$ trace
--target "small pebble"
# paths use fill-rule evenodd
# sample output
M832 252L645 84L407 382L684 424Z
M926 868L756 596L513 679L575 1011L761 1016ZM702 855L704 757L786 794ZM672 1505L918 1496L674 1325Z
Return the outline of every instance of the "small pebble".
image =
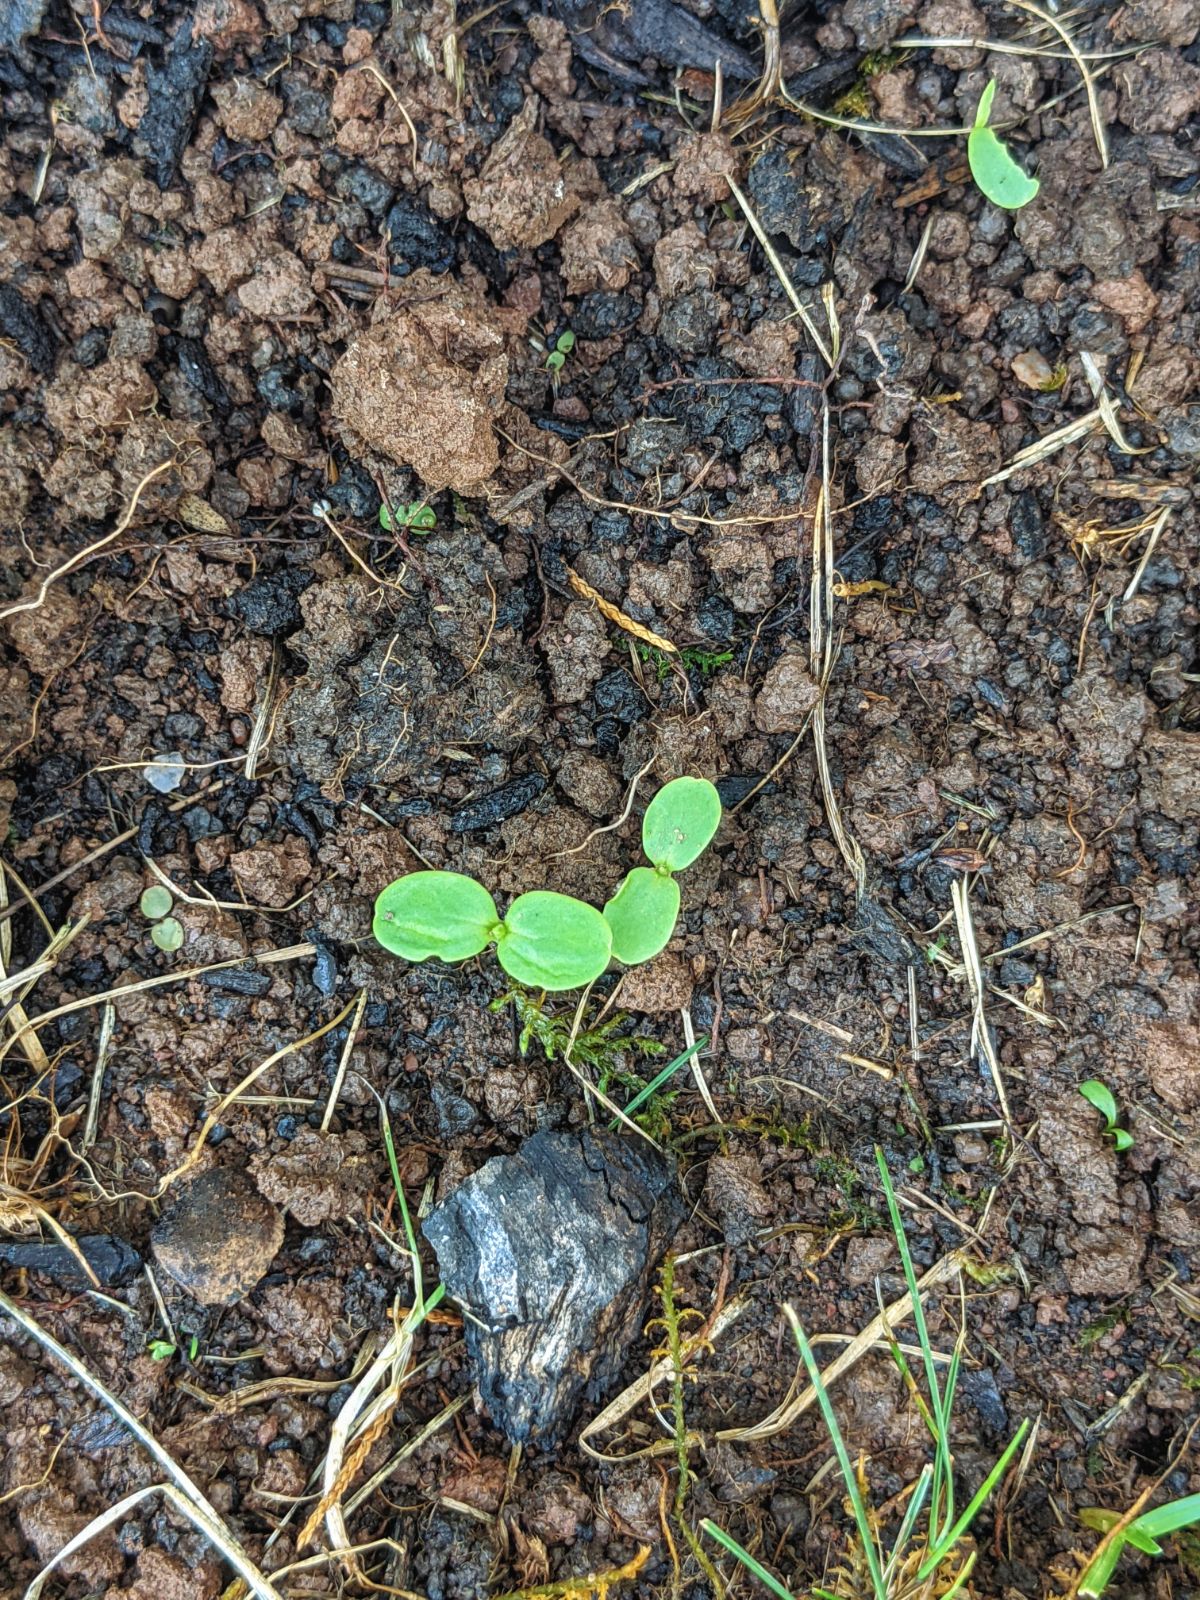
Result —
M158 1265L195 1299L205 1305L232 1304L246 1295L266 1273L284 1238L283 1216L259 1192L247 1175L236 1168L222 1167L206 1172L185 1188L152 1230L151 1241Z
M1053 370L1044 356L1036 350L1026 350L1012 359L1012 371L1018 382L1027 388L1040 391L1053 380Z

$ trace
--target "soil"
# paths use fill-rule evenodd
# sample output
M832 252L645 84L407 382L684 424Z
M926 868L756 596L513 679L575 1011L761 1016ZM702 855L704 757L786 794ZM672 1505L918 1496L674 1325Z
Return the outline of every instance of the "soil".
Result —
M1033 38L1011 7L958 0L825 0L785 7L778 58L794 99L903 130L962 128L994 76L994 119L1042 189L1021 213L997 211L969 182L961 141L844 132L756 94L765 33L740 3L429 7L342 0L14 0L0 20L0 530L0 814L4 984L0 1284L153 1431L269 1572L290 1565L336 1411L413 1291L379 1120L385 1104L410 1205L426 1209L535 1131L582 1128L590 1111L578 1079L519 1034L495 963L409 967L370 940L373 897L420 864L477 874L501 898L545 886L603 901L638 859L639 815L657 784L686 771L718 782L727 812L713 848L681 878L682 917L667 953L622 981L607 1091L623 1103L653 1069L630 1041L711 1043L652 1106L652 1131L677 1157L688 1219L675 1237L677 1306L705 1315L738 1294L749 1307L697 1362L687 1518L714 1517L801 1594L843 1561L847 1523L816 1413L758 1444L714 1437L772 1411L793 1373L785 1302L813 1335L854 1336L902 1286L873 1160L885 1150L919 1267L967 1247L974 1272L930 1302L935 1344L967 1332L952 1443L969 1494L1023 1418L1040 1419L1031 1460L978 1521L974 1594L993 1600L1065 1595L1094 1539L1075 1513L1200 1491L1200 1462L1178 1451L1200 1408L1200 1003L1196 465L1200 462L1200 17L1192 0L1133 0L1070 18L1080 49L1150 48L1094 63L1106 164L1069 54L992 52L972 41ZM626 1593L710 1592L669 1511L675 1456L599 1463L578 1441L600 1404L587 1400L557 1446L511 1453L473 1394L460 1328L450 1314L420 1330L413 1377L357 1474L362 1482L455 1398L467 1399L349 1518L373 1581L435 1600L469 1600L649 1558ZM79 1528L160 1470L42 1348L7 1322L0 1352L0 1593L17 1596ZM65 1600L217 1596L231 1576L198 1533L152 1496L72 1556L49 1582ZM880 1505L913 1482L929 1443L884 1351L833 1389L843 1429ZM1127 1553L1109 1593L1164 1600L1200 1589L1198 1545L1180 1537L1158 1561ZM825 342L833 303L841 341L832 377L733 192L733 179ZM158 871L172 883L183 948L160 951L138 903ZM980 1032L951 897L964 880L985 981ZM1097 371L1116 410L1027 466L1013 456L1094 412ZM1120 1154L1077 1084L1105 1082L1134 1141ZM662 1435L644 1405L600 1443L622 1457ZM317 1561L279 1580L286 1594L342 1593L340 1569ZM810 639L813 576L833 608L826 680ZM45 1222L48 1212L106 1276L97 1294ZM648 1369L661 1328L624 1350L620 1386ZM831 512L833 578L813 556L822 511ZM270 1061L201 1141L205 1114ZM618 983L608 975L588 1000L585 1033Z

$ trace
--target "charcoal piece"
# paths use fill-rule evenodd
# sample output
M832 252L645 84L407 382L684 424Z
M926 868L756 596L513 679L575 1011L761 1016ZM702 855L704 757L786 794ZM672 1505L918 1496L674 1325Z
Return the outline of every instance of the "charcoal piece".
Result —
M190 337L179 337L175 342L175 355L178 368L185 382L197 392L223 417L231 411L232 405L227 389L217 373L201 340Z
M546 789L546 779L539 774L533 773L514 780L463 806L452 815L449 826L452 833L461 833L489 828L521 813Z
M135 154L151 162L155 180L161 190L168 188L176 176L180 159L187 145L213 60L213 46L207 40L193 41L191 20L181 27L166 49L162 66L149 65L146 76L147 105L132 142Z
M0 1241L0 1262L44 1275L65 1289L84 1289L94 1287L75 1254L62 1243L9 1239ZM109 1235L77 1237L74 1242L102 1286L119 1286L130 1282L141 1271L141 1259L137 1251L122 1239Z
M36 372L43 374L50 372L55 365L56 345L55 339L40 316L10 283L0 286L0 335L14 343Z
M465 1336L481 1396L495 1424L511 1442L555 1443L564 1435L582 1396L595 1401L618 1376L629 1344L640 1329L650 1275L685 1215L672 1162L643 1142L604 1131L538 1132L513 1154L494 1158L459 1186L428 1216L423 1230L437 1253L442 1282L468 1313Z
M666 66L714 71L719 59L725 77L748 81L759 77L760 68L743 49L711 32L687 11L667 0L640 0L626 7L601 4L599 0L557 0L557 10L571 32L573 47L589 65L599 67L623 84L644 85L650 81L635 63L650 55Z

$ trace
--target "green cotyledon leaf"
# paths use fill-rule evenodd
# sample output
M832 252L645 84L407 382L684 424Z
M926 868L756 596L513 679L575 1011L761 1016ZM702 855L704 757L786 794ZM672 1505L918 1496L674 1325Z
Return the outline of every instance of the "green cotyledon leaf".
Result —
M532 891L518 897L509 908L498 935L496 956L504 970L518 982L530 988L558 991L584 987L603 972L611 959L612 933L600 912L594 907L566 895L545 891Z
M447 962L463 961L481 952L495 937L502 921L490 893L473 879L460 873L430 870L413 872L397 880L384 889L376 901L372 932L383 948L413 962L435 956Z
M708 845L719 826L721 815L721 800L715 787L709 780L681 777L666 784L654 797L647 808L643 821L643 849L648 859L656 866L670 872L680 871L692 864Z
M671 937L678 917L680 902L680 889L672 876L655 868L637 867L628 874L615 894L604 907L603 915L612 932L612 955L626 966L648 961L661 952Z
M1007 146L987 124L997 83L992 79L983 91L977 110L975 122L968 139L968 160L972 175L978 187L992 203L1004 209L1014 210L1021 209L1035 198L1040 188L1040 181L1027 175L1010 153Z

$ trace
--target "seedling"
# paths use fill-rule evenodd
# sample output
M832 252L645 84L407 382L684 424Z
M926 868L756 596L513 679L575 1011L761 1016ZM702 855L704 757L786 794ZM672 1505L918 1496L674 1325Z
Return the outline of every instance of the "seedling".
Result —
M665 946L675 926L681 896L672 875L692 864L711 840L720 822L721 802L715 787L706 780L679 778L662 788L648 807L643 822L643 846L654 867L633 869L602 912L572 897L548 891L534 891L518 896L502 919L490 893L474 879L459 873L433 870L413 872L389 885L375 901L373 936L390 952L417 963L435 956L448 963L466 961L494 943L501 968L519 983L534 990L559 991L585 986L604 971L613 955L628 966L649 960Z
M490 893L474 879L455 872L417 871L398 880L383 890L376 903L373 925L374 936L385 949L414 962L435 956L447 962L466 961L494 943L499 963L510 977L530 988L558 991L585 986L606 970L613 948L608 924L595 908L563 894L537 890L518 896L502 919Z
M721 802L716 788L707 780L683 777L666 784L648 805L643 822L643 849L653 867L634 867L604 908L603 916L611 930L613 956L628 966L652 959L665 947L674 929L679 912L680 892L673 875L691 865L709 844L721 820Z
M436 512L423 501L397 505L394 509L395 518L385 505L380 507L379 524L387 532L400 531L423 533L431 531L436 525Z
M1105 1123L1104 1132L1112 1138L1115 1150L1121 1152L1128 1150L1134 1143L1132 1135L1125 1129L1117 1125L1119 1115L1116 1100L1108 1086L1099 1080L1087 1080L1079 1085L1079 1092L1101 1115Z
M556 380L565 365L567 357L573 349L575 344L575 334L569 329L558 336L554 348L546 355L545 368L550 371Z
M1109 1542L1102 1544L1080 1579L1077 1593L1086 1600L1099 1600L1111 1580L1122 1552L1127 1545L1153 1557L1164 1553L1158 1539L1200 1523L1200 1494L1193 1494L1146 1512L1136 1518ZM1079 1511L1079 1518L1086 1526L1106 1534L1122 1519L1121 1514L1097 1508L1087 1508Z
M1040 181L1026 174L1010 153L1006 145L987 124L996 89L996 80L991 80L982 93L972 130L968 138L968 161L973 178L987 199L1003 209L1019 210L1033 200L1039 191Z
M150 934L152 942L165 953L172 953L181 948L184 940L184 931L178 920L168 914L173 908L173 897L168 889L161 885L152 885L143 892L139 902L139 908L144 916L154 921Z

